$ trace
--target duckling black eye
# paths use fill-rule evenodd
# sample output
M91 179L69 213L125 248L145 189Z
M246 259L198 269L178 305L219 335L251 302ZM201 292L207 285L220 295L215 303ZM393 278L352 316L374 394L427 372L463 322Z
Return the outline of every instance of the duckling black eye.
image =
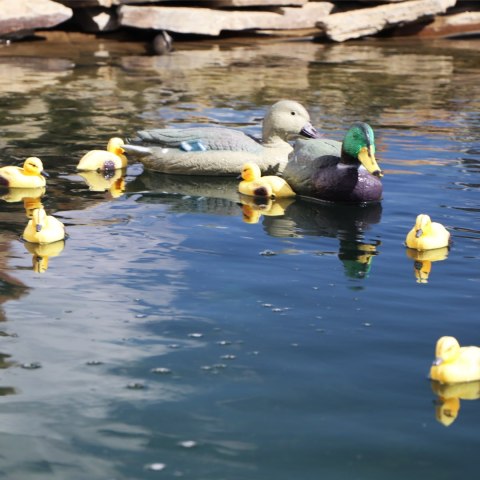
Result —
M291 114L292 116L296 115L296 112L292 111L291 110Z

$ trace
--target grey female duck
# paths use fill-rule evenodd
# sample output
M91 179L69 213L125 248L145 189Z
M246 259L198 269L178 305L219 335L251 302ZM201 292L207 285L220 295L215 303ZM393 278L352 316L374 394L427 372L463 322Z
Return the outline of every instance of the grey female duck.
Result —
M164 173L195 175L238 175L246 162L255 162L264 173L275 174L283 170L293 149L287 140L294 136L302 136L315 139L319 135L310 122L310 116L304 107L295 101L281 100L270 107L265 116L262 128L262 144L241 131L230 128L209 126L181 129L173 128L139 131L131 144L126 144L124 148L130 154L137 155L147 169Z
M311 140L298 140L282 175L296 193L300 195L328 201L361 202L372 202L381 200L383 188L380 179L383 174L377 163L375 156L375 143L373 130L368 124L359 122L352 125L346 134L342 143L332 140L321 139Z

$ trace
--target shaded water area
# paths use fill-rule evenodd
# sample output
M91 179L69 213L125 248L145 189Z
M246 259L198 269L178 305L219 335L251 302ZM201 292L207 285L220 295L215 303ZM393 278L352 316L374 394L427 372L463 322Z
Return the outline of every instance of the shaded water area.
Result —
M142 46L104 41L94 44L20 44L0 48L0 165L20 164L28 156L40 156L50 175L42 204L67 226L69 239L49 251L31 252L19 239L27 222L24 199L2 192L0 215L0 361L0 473L8 479L285 479L447 479L477 473L480 418L479 383L439 391L427 378L437 337L453 334L463 344L480 344L478 321L480 218L478 190L480 183L480 39L422 43L374 41L328 46L304 41L229 45L182 44L168 57L145 56ZM201 179L149 173L133 162L114 179L81 178L74 168L86 150L103 147L111 136L132 137L137 129L213 123L237 127L258 136L265 108L282 97L298 100L310 111L313 123L328 137L339 139L352 121L368 121L376 131L378 160L385 171L383 202L363 207L318 204L298 199L264 209L240 203L234 179ZM452 231L451 250L427 259L408 254L403 242L418 213L425 212Z

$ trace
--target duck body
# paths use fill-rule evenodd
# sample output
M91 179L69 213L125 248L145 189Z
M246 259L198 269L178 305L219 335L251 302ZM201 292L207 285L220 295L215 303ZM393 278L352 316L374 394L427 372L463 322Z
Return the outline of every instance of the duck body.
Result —
M437 341L435 354L436 358L430 370L430 378L441 383L453 383L468 382L480 380L480 348L475 346L461 347L458 342L454 337L444 336Z
M281 100L270 107L264 119L261 143L241 131L230 128L205 126L182 129L171 128L165 129L156 129L138 132L133 144L124 146L127 152L138 155L140 160L147 169L164 173L196 175L238 175L244 163L250 161L258 164L262 172L276 173L282 171L293 148L287 141L292 135L301 135L315 138L318 134L311 124L309 114L301 104L290 100Z
M33 189L47 186L45 177L46 173L43 169L43 163L36 157L30 157L25 160L23 167L11 166L0 167L0 185L11 188Z
M359 202L373 202L381 200L383 188L380 178L383 175L375 159L375 146L373 132L370 126L364 123L356 123L349 129L342 143L328 139L297 140L282 175L296 193L300 195L328 201Z
M405 243L407 247L410 248L421 251L426 250L440 249L448 246L450 242L450 234L446 228L441 224L436 222L432 222L429 216L425 214L421 214L417 216L415 226L408 232Z
M284 179L280 177L271 175L267 176L261 176L261 171L257 164L248 161L242 168L241 176L243 180L239 184L238 189L239 193L249 196L255 196L271 198L282 197L291 197L295 196L295 193Z
M50 215L47 215L43 207L32 210L32 217L29 221L22 235L23 239L28 242L38 244L46 244L56 242L65 239L65 228L62 222Z
M123 155L124 151L123 146L124 144L122 139L115 137L109 140L106 150L92 150L85 154L80 160L77 166L77 170L84 171L111 171L127 167L127 158Z

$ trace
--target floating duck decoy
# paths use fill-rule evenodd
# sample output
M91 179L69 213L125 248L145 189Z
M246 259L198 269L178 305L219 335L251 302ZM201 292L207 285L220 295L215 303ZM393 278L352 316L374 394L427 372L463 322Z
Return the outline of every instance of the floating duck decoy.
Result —
M367 123L354 123L347 132L342 143L328 139L304 140L300 139L296 141L294 150L290 157L282 175L296 193L300 195L328 201L361 202L372 202L381 200L383 188L379 178L383 176L375 157L375 143L373 129Z
M428 283L428 279L430 274L433 262L445 260L448 256L449 251L448 247L441 248L430 250L418 250L410 248L406 249L406 255L414 260L414 272L418 283Z
M442 248L449 246L450 234L446 228L441 223L432 222L429 216L425 214L418 215L414 226L407 235L406 240L406 247L418 250L429 250Z
M281 100L270 107L263 120L262 144L239 130L230 128L209 126L182 129L172 128L141 131L137 133L138 137L124 147L127 153L137 154L140 160L147 169L164 173L178 174L219 176L224 175L238 175L244 163L251 161L256 163L264 173L277 173L282 171L288 160L288 155L293 149L287 140L292 136L318 137L318 133L310 122L309 114L303 106L292 100Z
M475 400L480 399L480 381L474 381L472 382L450 384L443 384L436 382L431 382L431 386L433 391L438 397L435 410L437 420L445 426L450 426L457 418L460 408L461 400Z
M43 163L38 157L29 157L24 162L23 167L11 166L0 167L0 186L6 186L10 188L32 188L45 187L46 183L45 177L47 174L43 169Z
M252 162L248 162L242 166L241 177L243 180L238 184L238 190L241 194L249 196L256 196L269 198L284 197L291 197L295 196L295 193L284 179L280 177L271 175L266 176L262 176L261 171L258 165Z
M127 167L127 159L124 153L124 144L123 140L117 137L109 139L106 150L93 150L85 154L80 160L77 166L77 170L84 171L110 171Z
M43 244L25 242L25 246L28 251L32 254L32 260L33 270L37 273L44 273L48 268L49 262L49 258L58 256L63 251L65 244L65 240L59 240L53 243Z
M436 342L435 359L430 369L430 378L441 383L456 383L480 380L480 348L475 346L461 347L456 339L450 336L443 336Z
M46 214L45 209L42 207L33 210L32 217L29 221L23 233L22 238L27 242L38 244L46 244L56 242L65 239L65 228L62 222L50 215Z

